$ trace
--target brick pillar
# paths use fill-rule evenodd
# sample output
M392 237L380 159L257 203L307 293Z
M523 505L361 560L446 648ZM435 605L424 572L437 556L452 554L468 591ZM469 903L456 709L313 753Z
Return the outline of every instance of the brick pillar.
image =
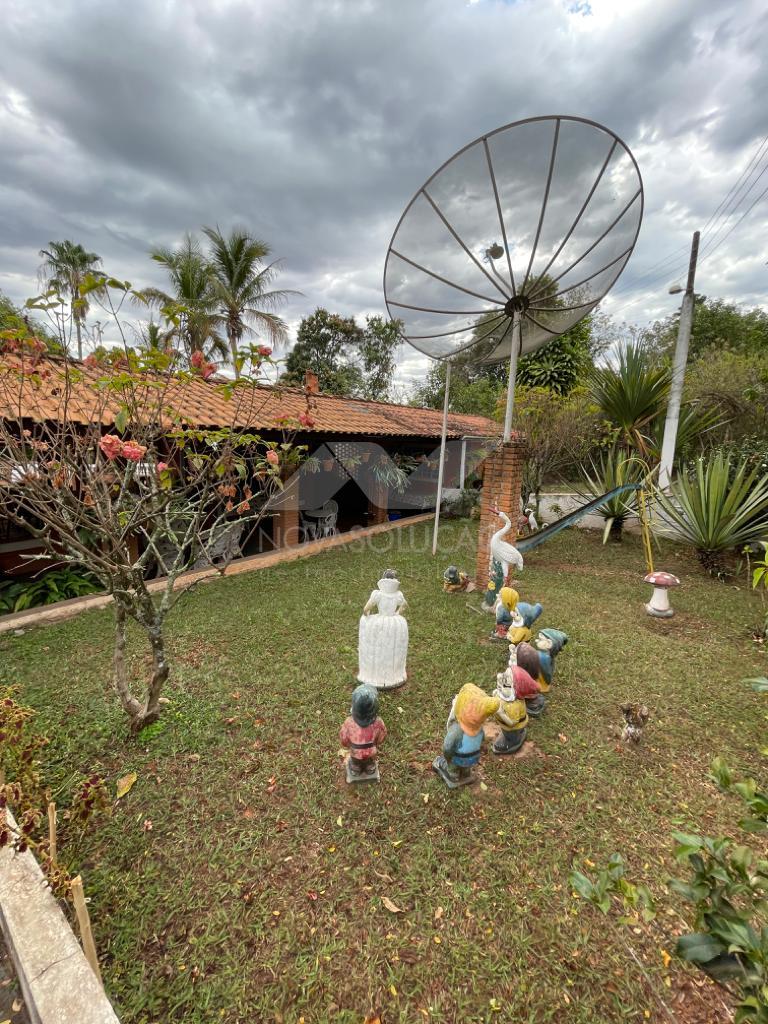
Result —
M291 471L287 477L284 476L284 488L277 498L275 505L276 510L273 520L273 542L276 548L282 548L296 546L300 543L299 514L299 483L300 477Z
M282 548L295 546L299 544L299 513L297 508L281 507L276 513L273 519L273 541L276 548Z
M514 525L506 538L510 543L514 543L519 510L523 467L525 459L526 445L524 435L516 433L510 442L504 443L483 462L483 485L480 509L480 523L476 567L476 584L484 589L488 581L490 554L489 546L491 537L501 526L501 520L491 511L496 506L507 514Z

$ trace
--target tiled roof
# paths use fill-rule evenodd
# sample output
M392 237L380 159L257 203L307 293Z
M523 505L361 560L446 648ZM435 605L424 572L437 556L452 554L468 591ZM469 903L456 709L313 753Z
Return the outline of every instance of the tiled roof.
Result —
M14 357L4 357L0 364L0 416L17 419L20 410L24 418L35 421L55 421L63 416L65 407L70 421L85 425L100 419L104 427L112 427L118 410L118 401L108 402L94 385L105 374L102 369L45 358L36 367L43 377L37 385L13 370ZM320 435L332 434L381 436L440 437L443 413L435 410L317 394L310 396L313 427L309 432ZM216 380L194 379L178 383L169 401L192 425L203 428L228 426L233 420L234 400L229 400L222 394ZM244 410L242 417L234 417L236 425L258 430L278 429L281 417L296 418L307 409L307 394L303 389L254 386L247 399L239 398ZM450 436L497 436L500 424L481 416L448 414L448 432ZM66 365L77 365L77 374L67 380ZM20 397L20 379L23 383Z

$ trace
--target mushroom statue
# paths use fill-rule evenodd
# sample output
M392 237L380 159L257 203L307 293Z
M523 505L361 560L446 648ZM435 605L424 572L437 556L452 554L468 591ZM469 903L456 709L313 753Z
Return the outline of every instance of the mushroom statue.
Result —
M668 591L672 587L677 586L681 583L678 578L672 574L664 571L652 571L644 577L644 582L650 584L654 587L650 601L645 606L647 613L652 616L666 618L674 616L674 612L670 605Z

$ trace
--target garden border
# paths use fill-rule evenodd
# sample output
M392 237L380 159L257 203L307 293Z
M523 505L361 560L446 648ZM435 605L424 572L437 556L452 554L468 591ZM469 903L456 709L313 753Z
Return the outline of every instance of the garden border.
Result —
M213 568L184 573L176 580L175 589L182 589L198 583L262 569L312 556L334 548L341 547L383 533L426 522L434 518L434 511L375 525L269 552L237 559L230 563L223 573ZM0 633L63 621L88 610L106 608L112 601L112 596L105 594L94 594L20 612L0 616ZM150 591L161 590L165 585L165 579L152 580L149 586Z
M119 1024L118 1018L57 901L50 891L40 868L31 851L16 853L8 846L0 850L0 924L32 1024ZM16 826L11 814L7 811L9 824Z

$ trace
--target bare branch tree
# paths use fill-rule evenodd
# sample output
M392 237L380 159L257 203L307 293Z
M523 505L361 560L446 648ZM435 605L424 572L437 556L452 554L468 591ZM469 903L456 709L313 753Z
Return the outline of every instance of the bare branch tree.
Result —
M174 586L181 574L193 567L215 564L222 572L236 552L247 524L253 527L274 508L285 477L304 455L293 439L300 421L283 420L275 440L265 440L255 427L264 422L264 406L274 396L259 384L259 370L270 359L255 347L242 356L249 372L236 381L209 381L213 367L202 359L188 371L179 371L173 353L115 348L104 358L89 357L84 364L47 356L41 342L7 335L0 339L0 501L6 516L38 538L49 561L73 563L90 571L114 599L113 686L134 733L159 718L161 692L169 674L165 634L167 617L184 592ZM141 692L137 692L125 663L127 621L136 622L151 649L152 667ZM162 587L151 593L148 580L153 572L163 578ZM307 407L301 423L311 425Z

